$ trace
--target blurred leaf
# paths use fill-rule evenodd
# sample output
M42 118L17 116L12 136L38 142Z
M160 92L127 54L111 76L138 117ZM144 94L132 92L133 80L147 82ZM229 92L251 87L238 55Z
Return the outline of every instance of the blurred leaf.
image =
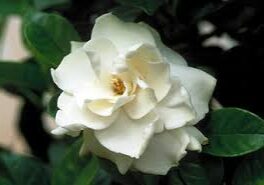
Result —
M99 169L99 170L94 180L93 184L96 185L111 185L112 181L111 176L106 172L102 169Z
M25 88L38 91L43 91L47 86L47 82L43 73L38 65L33 63L22 63L6 62L2 61L1 63L0 61L0 86L6 85L11 86L22 88Z
M12 14L20 14L20 15L26 12L30 7L28 2L26 1L28 0L0 0L0 16L6 16Z
M49 148L48 150L48 154L49 160L52 166L56 166L57 165L61 162L62 158L63 154L64 155L68 148L69 144L68 142L62 142L65 140L61 141L59 140L51 143Z
M179 172L178 172L177 168L172 168L174 169L171 169L168 175L168 185L185 185L182 181L179 176Z
M111 10L112 13L117 16L121 19L125 21L135 21L138 16L142 13L142 10L134 7L120 6L117 7Z
M150 15L154 14L154 13L164 2L164 0L115 0L119 3L126 6L130 6L135 7L141 9L145 12Z
M34 4L37 9L39 10L43 10L49 8L60 6L65 5L69 5L71 2L71 0L34 0Z
M30 12L26 17L24 22L23 29L24 37L27 45L31 51L34 56L47 68L55 67L59 65L64 56L70 52L70 41L79 41L80 37L72 25L64 18L60 16L55 14L51 14L36 12Z
M56 94L50 99L47 109L48 114L52 116L54 119L58 110L57 104L58 98L60 94L59 92L58 94Z
M4 166L10 175L12 179L8 179L15 183L11 184L20 185L37 185L35 184L42 185L49 185L50 183L49 174L50 176L49 171L42 163L35 159L34 158L16 155L6 151L1 150L0 153L0 165L4 165Z
M3 177L0 176L0 184L3 185L13 185L13 183L7 179Z
M264 151L262 150L261 150L246 158L241 164L236 171L234 177L233 181L233 185L263 185L264 183Z
M209 139L209 145L205 146L203 151L206 153L217 156L230 157L239 156L258 150L264 146L264 120L250 112L241 109L235 108L224 108L216 111L212 113L209 121L206 135Z
M83 184L87 185L92 184L92 183L96 176L99 170L99 165L98 160L94 157L90 156L85 158L79 156L79 152L81 144L82 144L82 140L78 140L69 150L65 155L58 166L54 169L53 177L52 180L52 184L55 185L83 185Z
M178 168L181 177L186 185L221 185L224 173L223 165L222 160L214 157L207 156L203 156L199 155L197 160L194 159L187 161L184 158L183 160Z
M112 177L113 181L123 184L128 185L143 185L139 183L135 177L132 172L128 171L125 175L120 174L120 173L117 169L115 165L111 162L105 159L100 159L100 166Z

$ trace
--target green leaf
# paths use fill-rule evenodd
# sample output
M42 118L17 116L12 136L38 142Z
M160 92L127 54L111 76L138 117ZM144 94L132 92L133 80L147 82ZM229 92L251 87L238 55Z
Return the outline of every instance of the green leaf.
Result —
M42 163L35 159L34 158L16 155L6 151L1 150L0 153L0 161L1 169L5 168L7 170L6 174L10 174L11 177L3 177L9 179L7 180L12 180L13 184L18 185L37 185L35 184L42 185L49 185L49 174L50 176L49 171Z
M71 1L69 0L34 0L34 4L35 6L38 10L42 10L50 8L55 7L66 5L69 5Z
M117 7L111 10L112 13L117 16L121 19L125 21L135 21L138 16L142 13L142 10L134 7L120 6Z
M257 152L252 155L247 157L241 164L236 171L234 177L233 181L233 185L263 185L264 183L264 150L262 150Z
M154 14L154 13L164 2L164 0L115 0L119 3L126 6L130 6L135 7L141 9L145 12L150 15Z
M43 91L47 86L47 82L43 73L39 66L37 64L33 63L26 62L24 63L4 62L0 62L0 86L4 86L6 85L14 87L25 88L38 91Z
M120 174L120 173L117 169L115 165L111 162L105 159L100 159L100 166L110 175L113 180L114 181L122 184L129 185L143 185L139 183L138 182L138 181L132 172L128 171L125 175Z
M48 68L54 67L58 66L62 59L66 55L70 52L70 41L79 41L80 37L72 25L64 18L60 16L55 14L51 14L36 12L30 12L26 17L23 26L24 40L26 41L26 45L28 46L32 53L42 64Z
M264 146L264 120L250 112L241 109L233 108L224 108L216 111L212 113L209 121L206 135L209 139L209 145L205 146L203 151L206 153L217 156L230 157L239 156L258 150Z
M5 178L0 176L0 184L3 185L13 185L12 182Z
M221 185L224 173L224 172L222 160L215 157L208 156L202 155L196 155L197 157L196 158L198 159L193 159L189 160L183 159L183 160L178 168L180 175L182 179L186 185Z
M54 119L58 110L57 104L58 98L60 94L61 93L58 93L54 95L50 100L48 104L47 111Z
M96 175L99 170L99 165L98 160L94 157L88 157L84 158L79 156L79 152L82 141L83 140L78 140L69 150L63 158L59 165L55 168L53 175L52 182L53 185L83 185L83 184L87 185L92 184L93 180L95 179Z
M184 185L184 184L180 178L179 173L177 169L178 168L175 168L171 169L168 175L168 185Z
M11 14L16 14L21 15L25 13L30 7L30 6L27 0L0 0L0 16L7 16Z

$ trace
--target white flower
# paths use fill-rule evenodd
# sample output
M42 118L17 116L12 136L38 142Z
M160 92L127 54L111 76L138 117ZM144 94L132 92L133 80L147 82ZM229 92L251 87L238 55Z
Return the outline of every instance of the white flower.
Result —
M201 151L201 145L208 140L194 125L203 118L208 111L208 104L215 86L216 80L208 74L200 70L188 67L184 59L176 53L164 45L156 31L144 23L132 23L124 22L111 14L107 14L98 18L92 31L91 40L85 43L72 42L72 52L65 57L57 69L52 71L53 80L63 91L58 100L59 110L56 115L57 129L53 130L53 134L69 134L75 136L82 132L84 139L81 153L91 152L101 157L109 159L115 163L121 173L125 173L129 168L152 174L166 174L171 167L177 166L181 158L185 156L187 150Z

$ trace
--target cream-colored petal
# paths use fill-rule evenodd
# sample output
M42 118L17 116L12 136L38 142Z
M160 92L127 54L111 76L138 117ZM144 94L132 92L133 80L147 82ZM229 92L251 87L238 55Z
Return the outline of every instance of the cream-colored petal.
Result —
M84 108L80 108L77 104L76 101L73 96L71 96L65 93L63 93L59 98L58 102L58 106L62 109L57 112L56 117L56 122L59 126L69 130L74 131L83 130L84 128L101 129L107 128L116 118L118 116L118 112L113 113L111 116L105 117L99 116L93 113L87 108L83 107Z
M167 131L157 134L151 139L149 144L142 156L138 159L133 162L133 167L141 172L159 175L166 175L170 168L178 165L181 159L185 156L187 152L186 150L194 150L201 151L201 144L207 140L196 128L191 126L186 126L188 127L184 127L172 130Z
M98 38L88 41L84 46L84 48L86 51L93 52L97 55L99 56L99 66L98 66L94 68L99 68L99 72L102 79L106 78L105 75L107 75L112 72L113 68L113 63L116 58L117 58L118 54L117 50L114 44L109 40L105 38ZM96 65L98 65L98 62L95 62Z
M195 119L196 115L193 107L190 103L190 99L189 95L185 89L180 82L176 79L172 79L172 86L167 96L160 102L156 108L156 112L159 116L160 120L162 120L164 124L165 128L169 130L181 127L185 125L189 122Z
M112 99L114 94L113 93L110 89L102 84L101 81L98 81L91 84L86 84L82 86L79 87L77 91L73 93L75 100L76 98L77 104L81 107L90 102L95 100L106 99Z
M130 156L130 157L139 158L142 153L143 153L145 149L148 144L149 140L155 132L155 121L157 120L157 116L151 113L147 115L141 119L137 120L133 120L128 117L125 112L120 112L118 119L109 127L105 129L95 131L95 135L98 140L103 146L112 151L116 153L119 153Z
M100 144L94 135L93 131L86 129L85 129L83 133L84 142L81 148L80 154L82 155L86 155L87 153L91 152L100 157L111 160L113 162L117 165L118 169L121 174L125 174L128 170L132 163L134 159L129 157L128 156L112 152Z
M52 76L53 80L59 88L69 93L74 93L72 92L78 91L78 88L83 85L89 83L94 83L94 81L97 81L97 77L91 65L90 59L89 59L87 55L83 50L79 49L70 54L65 57L61 63L55 70L53 68L51 71Z
M161 133L155 135L150 141L148 146L145 151L140 158L135 160L133 163L133 167L138 170L145 173L160 175L166 175L170 168L178 165L180 160L186 155L186 148L188 145L190 140L188 136L180 129L176 129L172 131L165 131Z
M125 51L132 46L133 46L140 43L145 43L153 45L155 45L155 42L153 37L150 31L143 26L136 23L126 22L123 21L118 18L110 13L108 14L103 15L96 19L96 22L92 31L92 35L91 38L93 39L102 38L106 38L112 41L117 48L119 52L121 52Z
M155 94L153 90L149 88L143 89L138 88L136 92L134 100L130 101L129 103L125 104L124 109L129 116L133 119L139 119L143 117L153 110L157 104L157 100L155 96Z
M161 53L166 62L171 63L178 65L182 65L187 66L187 63L183 57L176 52L164 45L162 41L158 32L153 28L146 24L142 22L138 24L140 24L150 31L152 34L155 40L156 45Z
M172 65L171 68L172 74L178 78L187 91L191 98L191 102L194 107L197 114L197 116L195 120L190 123L191 124L195 124L199 121L204 118L205 114L209 111L209 107L208 105L215 87L216 83L216 79L212 76L198 69L182 66Z
M60 127L58 127L51 131L52 134L56 135L60 136L58 135L69 135L73 137L75 137L79 136L80 132L81 131L73 131Z
M190 140L190 142L188 146L187 147L188 150L197 151L201 152L202 150L202 145L204 145L208 143L208 138L207 138L196 128L192 126L187 126L183 128L188 133Z
M154 89L154 91L158 101L159 101L164 98L167 94L171 86L170 77L170 73L169 64L163 62L163 61L158 51L155 47L145 44L143 44L136 47L132 50L126 54L126 60L130 69L134 72L135 72L139 79L145 82L150 88Z
M101 99L92 101L87 104L87 106L89 109L91 111L96 114L103 116L108 116L112 115L112 113L124 105L131 101L136 97L134 96L120 96L115 99L116 100L112 99Z
M71 52L75 52L74 51L79 49L83 47L85 43L86 42L80 42L73 41L69 42L71 43Z

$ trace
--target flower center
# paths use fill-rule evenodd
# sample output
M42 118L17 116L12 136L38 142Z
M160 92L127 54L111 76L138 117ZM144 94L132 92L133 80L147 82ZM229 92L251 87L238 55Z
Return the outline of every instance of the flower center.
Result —
M122 95L123 94L125 90L125 86L122 80L119 78L115 76L113 76L113 78L111 80L112 88L114 92L118 95Z

